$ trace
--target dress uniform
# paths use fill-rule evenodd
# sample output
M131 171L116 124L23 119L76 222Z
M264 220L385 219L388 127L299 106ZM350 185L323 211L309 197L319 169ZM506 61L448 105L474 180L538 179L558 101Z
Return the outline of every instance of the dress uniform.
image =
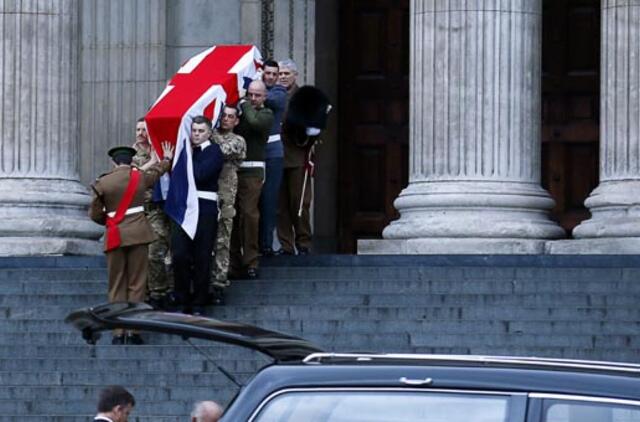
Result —
M162 174L171 168L170 157L166 158L143 172L127 164L119 164L110 172L99 177L92 186L94 193L89 210L89 217L99 224L107 225L104 245L107 261L109 285L109 302L144 302L148 265L148 245L155 237L144 213L144 198L146 190L155 184ZM108 153L117 164L123 156L130 162L136 151L129 147L114 147ZM114 330L114 344L124 343L122 330ZM133 334L129 340L134 343L142 341L137 334Z
M192 156L193 175L198 193L198 221L195 235L192 240L180 226L174 225L171 242L172 250L176 301L183 306L184 313L202 314L209 299L209 288L211 257L216 239L218 211L218 179L224 160L220 147L210 140L193 147Z
M273 121L273 112L265 107L258 108L246 101L241 105L242 115L236 132L245 139L247 146L247 157L238 170L238 189L236 203L237 214L234 220L231 245L231 251L230 273L241 277L246 274L249 278L256 278L259 262L259 222L260 216L259 203L265 172L265 147Z

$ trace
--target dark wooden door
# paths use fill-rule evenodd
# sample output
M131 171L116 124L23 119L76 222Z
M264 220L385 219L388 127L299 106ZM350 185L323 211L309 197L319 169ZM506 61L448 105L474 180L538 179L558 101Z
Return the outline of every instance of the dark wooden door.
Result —
M340 0L340 9L339 130L339 224L340 250L347 253L355 252L356 240L360 238L379 238L384 227L399 215L393 207L393 201L408 183L408 102L409 84L408 80L409 62L409 0Z
M542 185L549 191L557 203L551 214L568 232L581 221L590 216L583 202L598 183L599 127L599 62L600 40L600 5L598 0L543 0L543 53L542 64L543 70L542 93Z

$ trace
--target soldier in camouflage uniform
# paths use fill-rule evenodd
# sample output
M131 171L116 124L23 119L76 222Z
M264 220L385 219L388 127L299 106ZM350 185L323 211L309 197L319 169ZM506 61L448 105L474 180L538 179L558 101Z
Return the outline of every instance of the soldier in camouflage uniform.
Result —
M170 307L170 300L168 295L173 289L173 275L170 269L167 269L166 259L170 259L169 247L170 235L170 220L163 210L160 188L160 181L145 193L145 214L157 238L148 247L149 267L147 283L147 290L148 302L155 307L164 308ZM144 170L159 161L149 140L144 119L140 117L136 124L136 141L133 146L136 151L132 164L140 169Z
M212 136L212 140L219 145L223 153L225 160L218 182L218 194L220 210L216 245L214 255L215 265L212 265L212 284L215 300L221 301L222 290L229 285L227 277L229 266L229 249L235 211L234 207L237 188L237 170L246 156L246 144L243 138L232 131L239 123L238 111L235 107L225 106L222 111L219 129L215 129Z

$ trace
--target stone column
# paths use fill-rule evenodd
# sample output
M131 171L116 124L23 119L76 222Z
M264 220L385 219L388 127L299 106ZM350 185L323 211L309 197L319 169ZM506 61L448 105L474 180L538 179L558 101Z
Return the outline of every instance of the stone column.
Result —
M86 207L90 199L86 188L79 183L78 92L78 0L62 0L48 2L5 1L0 3L0 31L3 35L3 47L0 51L2 81L0 92L2 111L0 119L0 132L2 139L0 146L0 255L81 254L101 253L100 246L96 240L103 230L87 218Z
M166 61L166 23L167 5L165 0L81 0L80 5L81 33L80 42L81 74L81 98L80 123L81 157L80 176L83 183L88 184L100 174L106 172L111 165L106 152L113 146L133 143L135 139L135 121L144 114L162 91L167 82ZM188 22L176 22L179 26L190 27ZM174 12L175 19L183 15ZM200 9L208 10L203 4ZM197 24L205 25L206 21Z
M601 52L600 163L600 183L585 202L593 217L575 228L573 234L577 241L572 245L565 245L563 252L567 252L566 247L571 246L574 253L640 253L640 2L636 0L602 0Z
M548 219L547 212L555 203L540 185L541 31L541 0L457 0L443 1L411 0L410 121L410 166L409 185L393 203L402 216L384 229L382 241L359 241L359 253L393 253L412 254L453 253L543 253L545 239L562 237L565 231Z

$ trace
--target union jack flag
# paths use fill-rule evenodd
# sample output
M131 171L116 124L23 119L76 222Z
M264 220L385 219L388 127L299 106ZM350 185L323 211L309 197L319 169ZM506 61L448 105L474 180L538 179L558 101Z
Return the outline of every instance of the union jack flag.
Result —
M216 122L223 105L236 103L244 94L249 83L255 78L262 64L260 52L254 45L222 45L212 47L198 54L187 61L172 78L145 117L149 136L156 151L161 155L161 142L167 140L175 144L175 149L170 182L165 205L165 212L194 239L198 221L198 203L197 192L193 175L190 142L191 123L194 116L203 115Z

